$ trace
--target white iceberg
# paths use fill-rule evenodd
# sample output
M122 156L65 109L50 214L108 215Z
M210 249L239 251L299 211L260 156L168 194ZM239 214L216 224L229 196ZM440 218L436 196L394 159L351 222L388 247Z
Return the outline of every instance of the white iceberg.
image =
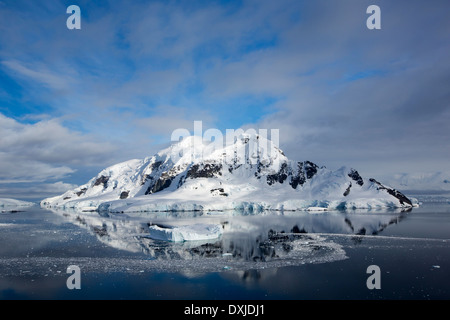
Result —
M219 224L192 224L194 225L174 226L163 226L153 225L149 226L149 237L155 240L161 240L174 242L195 241L201 241L218 239L223 233L223 227Z
M312 212L319 212L328 211L328 208L322 207L309 207L308 206L307 211Z

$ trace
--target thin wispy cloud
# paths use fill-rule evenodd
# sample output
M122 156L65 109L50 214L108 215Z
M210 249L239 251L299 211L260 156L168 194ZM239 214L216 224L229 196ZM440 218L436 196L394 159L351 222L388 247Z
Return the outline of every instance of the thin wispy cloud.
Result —
M18 78L21 78L25 81L34 81L40 84L45 86L50 89L55 91L69 89L70 85L67 80L67 78L59 76L59 75L46 70L35 70L23 65L16 61L3 61L2 64L8 68L11 72L16 74Z

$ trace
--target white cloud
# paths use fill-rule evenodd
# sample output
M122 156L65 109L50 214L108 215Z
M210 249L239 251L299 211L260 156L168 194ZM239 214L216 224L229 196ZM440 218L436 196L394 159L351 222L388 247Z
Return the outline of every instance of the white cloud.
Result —
M24 65L18 61L10 60L6 61L2 61L2 64L18 75L20 77L29 80L35 81L53 90L67 90L71 87L67 80L67 77L63 77L56 74L52 71L48 70L44 67L40 69L33 69Z
M137 125L143 130L153 135L161 135L170 138L171 134L175 129L184 128L192 132L194 121L198 120L203 122L204 129L214 126L214 124L218 119L210 114L209 110L202 110L199 108L195 108L179 107L166 105L162 105L155 108L153 116L139 119L136 120Z
M61 182L63 181L59 181L54 183L42 183L36 184L24 183L20 184L8 185L8 187L0 186L0 195L7 196L8 198L38 201L45 198L54 196L62 194L77 187L77 185Z
M97 166L108 163L115 148L109 143L101 143L95 142L93 136L82 135L77 132L71 131L63 126L56 120L41 121L34 124L23 124L0 114L0 153L0 181L45 181L51 179L60 179L75 172L72 166Z

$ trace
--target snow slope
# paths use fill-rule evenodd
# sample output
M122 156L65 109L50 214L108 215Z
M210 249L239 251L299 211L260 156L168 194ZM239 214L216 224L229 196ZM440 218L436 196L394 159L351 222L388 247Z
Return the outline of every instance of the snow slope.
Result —
M386 178L390 185L397 186L405 190L414 191L421 191L450 192L450 172L435 172L431 173L429 172L427 173L420 173L400 174L396 174L390 177Z
M214 143L204 143L200 137L188 137L151 157L141 160L132 160L115 165L103 170L86 184L67 192L60 196L43 200L40 205L48 207L117 212L231 210L251 211L274 210L305 210L311 207L334 209L373 209L390 207L395 208L409 208L416 204L414 199L409 199L400 192L373 179L363 179L355 169L345 167L332 171L308 161L296 162L288 159L281 150L270 141L257 134L242 134L235 137L234 143L226 146L219 146Z

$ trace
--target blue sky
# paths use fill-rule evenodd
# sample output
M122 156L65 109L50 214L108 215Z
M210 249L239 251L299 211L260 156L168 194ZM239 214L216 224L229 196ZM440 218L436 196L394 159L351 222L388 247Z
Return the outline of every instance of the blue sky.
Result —
M27 187L31 197L47 196L84 182L102 168L124 160L149 156L170 142L171 132L177 128L193 129L193 120L202 120L204 128L235 129L240 127L249 128L280 129L280 146L289 157L300 161L309 160L331 168L347 165L355 167L366 177L401 172L448 171L449 101L450 82L448 1L434 1L432 7L425 1L368 1L350 0L336 1L266 0L230 1L20 1L0 0L0 164L0 196L20 196ZM366 29L366 8L373 3L382 9L382 30ZM82 30L68 30L66 7L75 3L81 8Z

